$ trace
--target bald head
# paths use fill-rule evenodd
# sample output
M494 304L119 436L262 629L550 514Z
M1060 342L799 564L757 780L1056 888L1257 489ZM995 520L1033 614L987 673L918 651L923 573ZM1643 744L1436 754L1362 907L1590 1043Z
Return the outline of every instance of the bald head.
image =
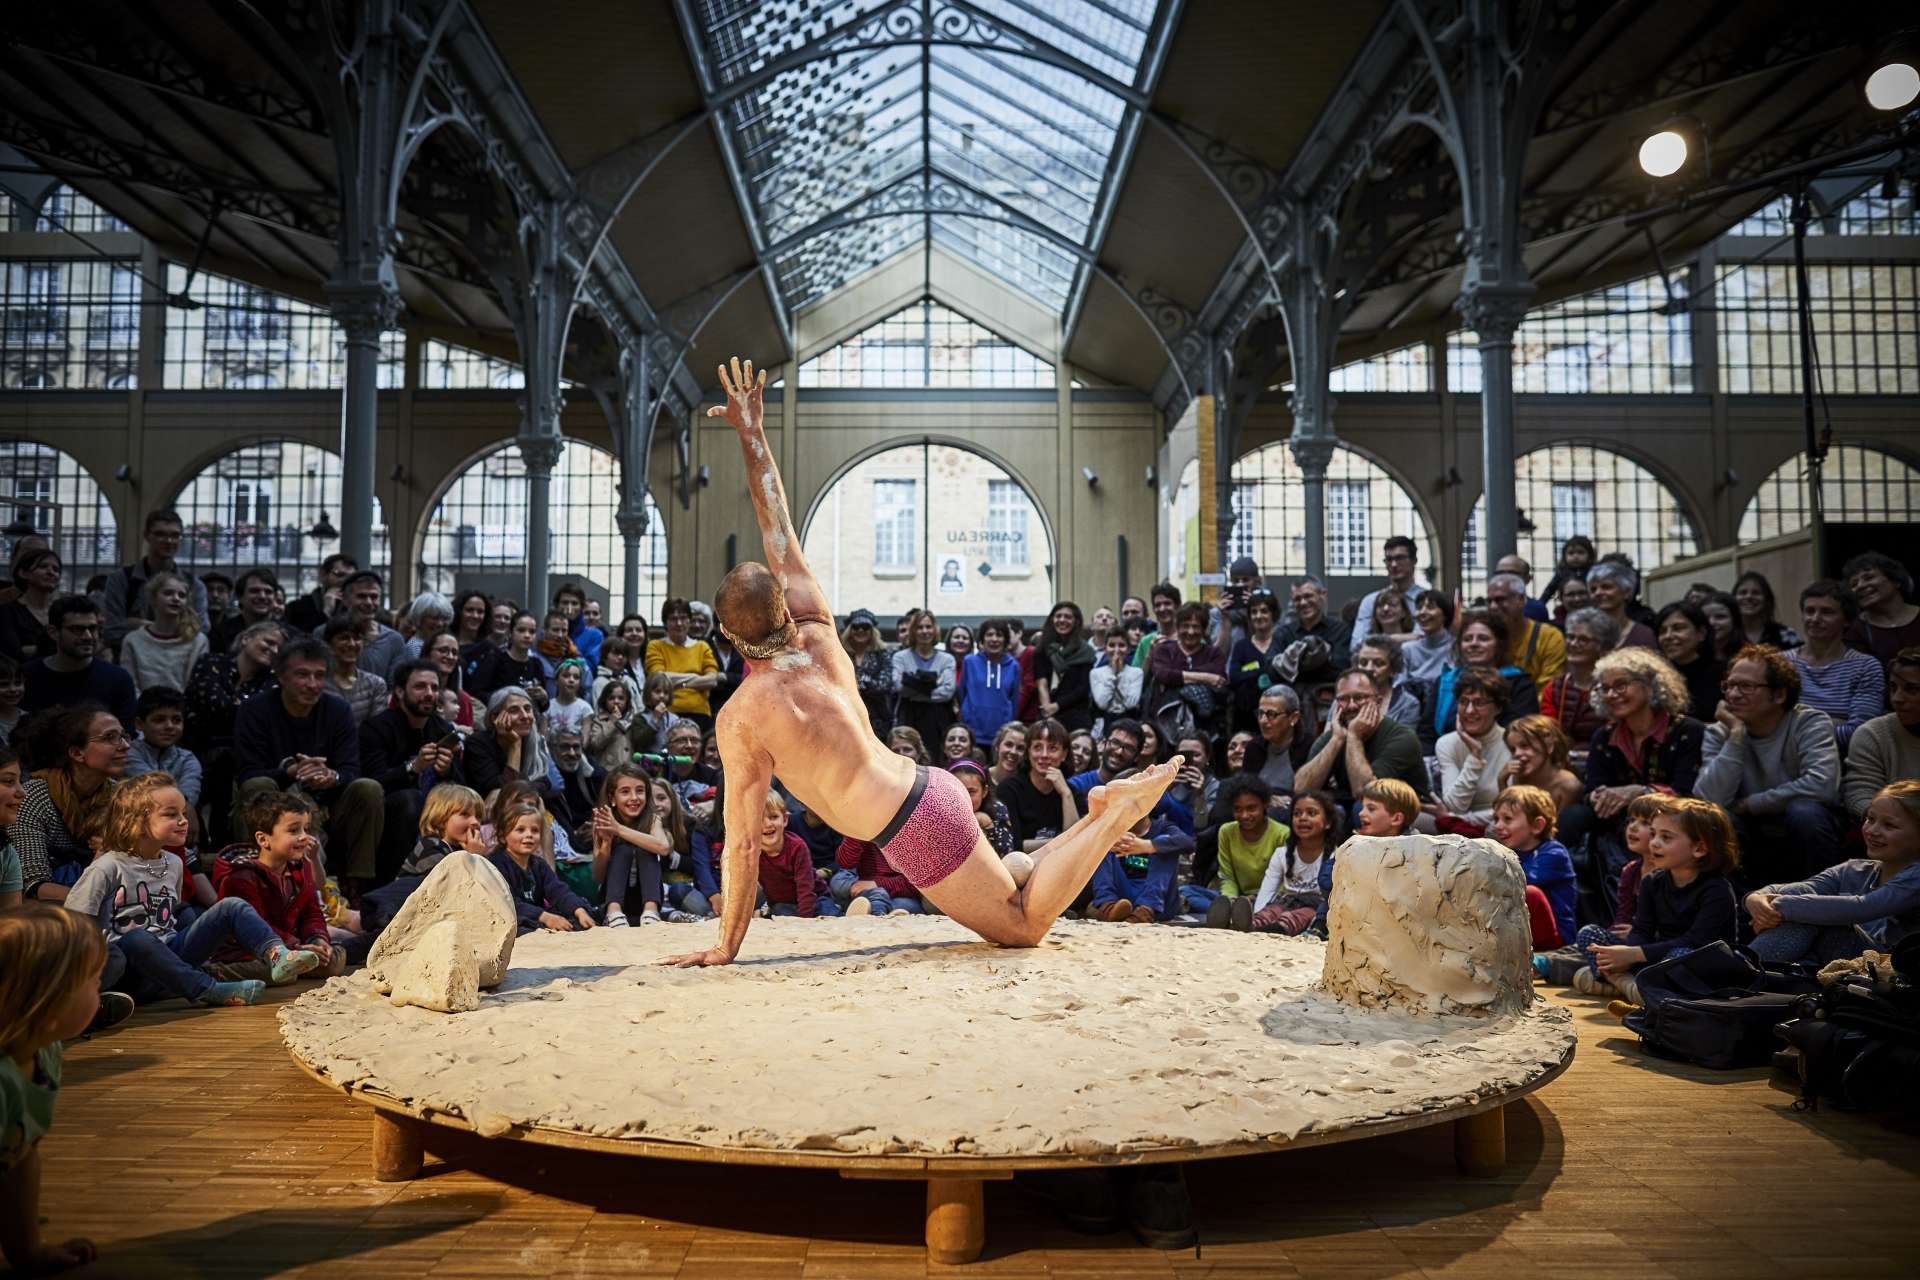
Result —
M736 566L723 580L714 598L714 610L720 624L744 653L751 647L783 643L788 620L784 592L778 579L763 565L756 562L745 562Z

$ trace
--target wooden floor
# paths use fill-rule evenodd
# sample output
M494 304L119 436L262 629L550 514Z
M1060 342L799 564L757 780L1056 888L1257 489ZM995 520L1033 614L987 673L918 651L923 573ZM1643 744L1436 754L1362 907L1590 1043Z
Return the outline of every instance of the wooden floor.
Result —
M964 1271L987 1277L1417 1276L1432 1275L1667 1277L1914 1276L1920 1269L1920 1150L1915 1131L1827 1111L1802 1115L1756 1071L1715 1074L1649 1059L1598 1005L1574 997L1581 1047L1569 1073L1507 1114L1511 1162L1504 1178L1474 1181L1454 1173L1449 1126L1361 1143L1189 1166L1201 1242L1193 1252L1139 1249L1127 1235L1087 1238L1067 1231L1010 1183L987 1183L988 1252L970 1268L929 1267L920 1244L920 1185L843 1181L830 1175L645 1162L449 1136L417 1182L386 1186L368 1180L368 1115L297 1071L279 1046L274 1007L190 1012L170 1005L69 1051L65 1090L48 1140L42 1213L53 1238L87 1234L102 1246L102 1261L87 1274L159 1280L193 1276L459 1276L902 1277Z

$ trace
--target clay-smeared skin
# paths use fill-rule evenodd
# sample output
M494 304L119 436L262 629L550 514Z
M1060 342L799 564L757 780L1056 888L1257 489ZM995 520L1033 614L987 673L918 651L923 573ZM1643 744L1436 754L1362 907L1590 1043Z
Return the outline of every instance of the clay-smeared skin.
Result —
M1353 837L1336 852L1323 985L1330 993L1363 1007L1437 1014L1496 1015L1524 1010L1533 1000L1530 935L1524 899L1525 879L1516 856L1490 839L1413 835L1391 838Z
M338 1084L356 1083L469 1119L489 1133L519 1123L723 1146L858 1152L1107 1152L1154 1145L1190 1146L1281 1137L1436 1109L1532 1080L1564 1056L1573 1040L1569 1014L1543 1002L1506 1017L1438 1017L1360 1008L1316 989L1325 948L1310 940L1197 929L1058 922L1039 948L1013 951L984 943L948 918L757 921L750 961L700 972L659 967L656 958L712 940L714 924L527 935L517 943L507 981L458 1017L393 1006L357 975L336 979L281 1010L283 1033L293 1052Z

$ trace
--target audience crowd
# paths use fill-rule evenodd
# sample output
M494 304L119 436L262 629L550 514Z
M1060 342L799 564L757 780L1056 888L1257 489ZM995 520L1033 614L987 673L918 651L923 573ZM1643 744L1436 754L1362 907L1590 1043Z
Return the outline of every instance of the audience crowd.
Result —
M1411 539L1384 545L1382 582L1341 609L1314 578L1274 582L1243 556L1217 602L1189 601L1169 582L1108 609L1061 601L1033 629L1016 617L943 628L932 611L912 610L885 632L872 610L852 608L840 634L875 734L898 753L958 774L989 844L1021 881L1035 851L1086 813L1095 787L1179 752L1185 764L1161 803L1095 870L1075 914L1118 924L1170 923L1298 935L1322 931L1342 840L1418 831L1486 836L1513 850L1525 872L1535 948L1578 948L1577 989L1634 1000L1637 968L1716 940L1749 943L1767 958L1830 961L1920 930L1920 613L1907 569L1872 552L1788 594L1792 618L1758 572L1650 609L1632 563L1573 537L1539 593L1524 559L1503 557L1479 600L1422 587ZM524 929L639 927L710 919L736 891L770 915L812 917L932 911L873 843L840 835L777 786L764 800L755 884L722 881L722 770L712 723L748 671L701 602L667 599L658 618L610 616L577 584L529 606L473 591L390 601L380 572L329 555L312 592L292 597L267 569L193 575L178 567L179 516L148 515L143 558L67 595L56 550L33 536L16 542L0 608L0 907L55 903L91 924L77 935L32 913L0 942L58 948L85 967L99 1027L154 999L251 1004L267 985L344 971L438 861L456 849L489 856L514 892Z

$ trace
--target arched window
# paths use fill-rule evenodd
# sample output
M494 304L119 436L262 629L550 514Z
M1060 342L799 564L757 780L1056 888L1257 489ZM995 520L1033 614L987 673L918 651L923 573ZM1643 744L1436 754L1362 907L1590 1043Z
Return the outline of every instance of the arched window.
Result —
M836 614L860 607L871 609L889 626L893 617L915 606L957 616L1015 615L1035 624L1053 603L1054 550L1049 530L1024 484L989 459L962 447L925 441L897 446L864 459L841 474L815 501L803 531L803 549Z
M31 440L0 438L0 550L10 564L14 547L21 538L34 534L47 539L60 555L63 565L63 588L80 591L91 577L118 567L118 523L101 488L75 458L62 451Z
M1853 522L1883 521L1910 523L1920 511L1920 471L1893 455L1867 445L1845 444L1832 447L1822 469L1822 503L1827 520ZM1738 527L1737 539L1743 544L1805 529L1809 521L1806 457L1801 452L1768 475L1746 507Z
M315 588L320 562L339 547L338 521L342 518L342 465L338 453L310 443L288 439L250 442L220 456L184 484L170 505L180 514L185 529L178 560L197 573L218 570L233 577L256 566L271 569L290 596ZM387 573L391 566L389 535L381 505L375 498L372 563L363 567Z
M1631 459L1606 449L1586 444L1557 444L1528 452L1515 462L1516 501L1519 512L1518 552L1534 570L1534 589L1545 586L1565 540L1577 534L1592 539L1599 553L1625 552L1642 572L1696 554L1700 547L1697 530L1677 495L1654 474ZM1463 541L1465 590L1469 596L1483 594L1488 573L1484 533L1485 495L1476 502Z
M1329 577L1381 577L1381 545L1388 536L1405 535L1415 539L1422 567L1434 565L1432 539L1412 495L1379 465L1349 448L1336 447L1330 460L1326 484L1326 566ZM1240 457L1232 467L1233 528L1229 540L1229 559L1250 554L1268 577L1306 573L1304 479L1286 442L1273 442Z
M63 185L57 185L47 192L33 221L32 230L38 232L101 233L124 233L130 231L130 227L90 199Z
M1054 388L1055 366L931 299L922 299L801 364L799 387L866 388Z
M518 445L506 442L469 463L445 488L423 531L417 557L421 587L449 594L471 587L519 599L523 595L529 521L527 471ZM620 465L610 451L579 440L566 439L551 479L549 566L552 578L584 581L590 594L604 594L613 620L635 610L656 621L667 589L667 545L664 520L650 494L645 499L649 530L642 543L640 600L628 602L624 593L624 546L614 518L619 502ZM547 603L544 599L527 604L537 611Z

